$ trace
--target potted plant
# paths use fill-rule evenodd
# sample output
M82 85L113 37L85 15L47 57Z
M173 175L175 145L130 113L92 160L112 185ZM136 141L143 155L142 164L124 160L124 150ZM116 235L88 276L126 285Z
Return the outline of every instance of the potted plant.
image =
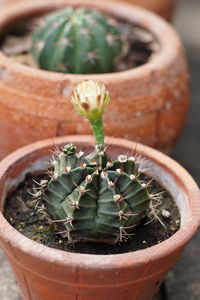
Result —
M71 108L69 100L72 89L79 81L87 79L100 81L107 85L114 100L106 114L105 119L107 123L106 134L116 137L122 137L138 141L166 152L171 150L181 131L184 123L188 105L188 72L184 54L179 38L170 25L156 16L142 9L119 3L115 4L103 1L93 2L86 0L80 1L69 0L65 1L46 1L42 3L34 2L26 3L4 10L0 14L0 21L1 35L4 39L0 56L0 126L2 134L1 157L22 146L42 138L46 138L68 134L86 134L90 132L89 125L82 120L77 127L77 117ZM39 69L33 66L28 66L21 63L15 58L5 54L4 41L11 33L15 35L17 42L16 47L11 46L12 52L15 48L20 49L26 45L19 37L21 31L16 33L17 27L24 30L33 19L56 10L67 7L78 9L84 7L106 14L106 22L110 23L110 17L114 18L118 31L123 29L127 32L127 26L133 30L128 36L132 41L127 56L132 59L132 54L140 66L134 68L115 61L116 72L92 74L76 74L56 72ZM144 64L143 56L147 52L147 60ZM66 46L70 49L72 41L69 40ZM125 66L125 70L119 72L119 68ZM75 46L78 50L78 41ZM112 37L108 42L113 42ZM90 56L91 60L96 58ZM40 46L44 43L41 40Z
M175 0L150 0L142 0L144 1L136 0L125 0L127 1L123 1L131 4L138 5L146 9L148 9L160 15L166 19L169 20L171 20L173 13L175 4ZM4 4L7 5L15 4L26 0L4 0ZM114 1L118 1L120 0L116 0Z
M102 115L109 100L109 95L103 84L87 81L79 84L72 95L72 103L76 110L91 122L97 145L93 151L93 138L89 136L75 136L61 137L38 142L20 149L0 162L0 199L1 203L0 224L0 243L10 262L15 273L23 299L51 300L58 299L127 299L148 300L152 298L166 275L198 228L200 223L200 214L199 189L189 174L177 163L165 155L146 146L122 139L108 138L105 146ZM162 203L176 203L171 206L171 211L161 211L165 218L170 218L170 214L177 206L180 216L180 224L172 234L156 241L149 248L149 229L142 222L149 212L158 220L159 216L157 212L161 194L156 192L154 182L161 184L164 198L168 191L174 200L163 198ZM31 174L32 187L34 175L43 174L34 193L34 204L26 199L26 195L32 191L26 178L27 174ZM49 165L49 159L55 146L58 156ZM178 224L179 220L171 218L170 226ZM44 178L44 170L51 166L49 175ZM166 226L165 220L161 222L158 232L162 230L162 226ZM35 233L30 235L30 228L35 228ZM137 232L138 228L143 228L144 232ZM156 180L149 182L149 176ZM15 223L23 216L22 222ZM133 251L128 247L132 247L139 251ZM33 222L38 222L36 228ZM151 231L151 237L156 233ZM10 223L19 230L14 229ZM150 184L154 186L152 191Z

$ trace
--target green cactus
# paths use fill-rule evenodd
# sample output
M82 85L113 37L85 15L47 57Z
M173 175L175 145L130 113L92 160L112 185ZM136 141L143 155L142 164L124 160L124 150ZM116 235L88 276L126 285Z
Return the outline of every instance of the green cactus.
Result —
M95 150L86 156L83 152L78 152L75 145L67 144L58 155L57 159L52 162L52 177L48 180L42 180L40 184L41 189L36 195L38 201L42 202L44 208L51 220L56 226L60 234L68 239L69 242L84 241L92 241L108 243L112 244L118 241L122 241L127 239L133 230L147 214L151 201L154 196L148 191L148 183L139 180L139 165L134 157L128 157L124 155L120 155L117 160L112 161L106 153L106 147L104 143L104 133L102 119L105 107L109 101L109 94L106 90L103 84L90 81L84 81L75 88L72 98L72 103L77 112L89 119L97 142Z
M121 32L117 26L110 23L107 16L102 13L83 8L75 9L71 8L67 8L50 14L45 18L44 25L36 29L33 34L32 47L32 54L35 60L41 68L46 70L67 73L80 73L78 74L100 73L113 72L115 60L122 56L124 48L124 42L121 36Z
M147 213L151 197L147 189L146 184L140 182L137 178L138 170L138 166L133 157L119 156L116 161L109 160L104 149L96 149L92 156L92 161L90 156L84 156L82 152L77 153L75 145L68 144L64 147L57 160L53 162L54 169L53 176L49 181L41 181L42 191L42 200L46 210L52 220L56 223L60 233L67 238L69 242L81 241L94 241L108 243L114 243L117 241L122 241L128 237L131 231L137 226Z

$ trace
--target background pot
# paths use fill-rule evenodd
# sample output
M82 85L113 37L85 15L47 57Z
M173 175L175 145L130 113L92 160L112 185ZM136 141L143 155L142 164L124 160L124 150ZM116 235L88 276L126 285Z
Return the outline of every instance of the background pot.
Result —
M173 15L175 3L175 0L112 0L118 2L120 2L119 1L136 5L138 5L146 9L148 9L160 15L165 18L165 19L170 20ZM5 5L9 5L27 1L28 0L3 0Z
M154 295L169 269L174 264L187 242L192 238L200 223L200 199L199 189L189 174L177 163L163 154L146 146L119 139L108 138L109 145L108 150L113 158L122 153L132 154L132 149L136 147L138 153L142 154L147 160L144 166L148 168L149 175L154 176L173 196L179 208L181 216L181 226L180 230L164 242L144 250L124 254L110 255L90 255L65 252L44 246L25 237L13 228L0 213L0 243L14 270L23 299L30 300L80 299L85 300L149 300ZM0 163L0 207L2 212L7 193L24 180L26 174L39 172L47 168L51 152L55 146L60 146L67 142L72 142L85 151L91 150L94 141L91 137L83 136L68 136L39 142L16 151Z
M41 3L28 3L3 10L0 14L0 30L6 30L16 22L68 5L78 6L85 5L98 8L103 11L143 27L152 32L160 45L160 51L153 56L149 62L137 68L126 71L106 74L88 75L62 74L35 69L15 62L0 52L0 116L1 146L0 153L2 157L19 147L40 139L67 134L90 134L89 122L79 118L73 110L69 100L73 86L84 79L98 80L104 82L111 94L112 100L105 115L106 134L116 137L122 137L135 140L167 152L171 150L180 133L184 123L188 105L188 72L184 54L179 38L170 25L156 16L142 9L127 5L117 4L102 1L93 3L89 0L78 1L73 0L53 1Z

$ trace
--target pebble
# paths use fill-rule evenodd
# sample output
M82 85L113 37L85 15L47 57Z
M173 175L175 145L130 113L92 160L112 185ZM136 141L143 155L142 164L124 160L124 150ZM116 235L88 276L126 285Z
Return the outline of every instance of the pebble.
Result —
M162 216L166 218L168 218L172 215L171 214L168 210L163 209L162 212Z

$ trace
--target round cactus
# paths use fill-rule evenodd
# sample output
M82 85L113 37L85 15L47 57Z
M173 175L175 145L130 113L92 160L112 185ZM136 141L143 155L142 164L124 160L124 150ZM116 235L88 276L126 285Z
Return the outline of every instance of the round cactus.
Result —
M146 184L141 182L137 177L138 173L138 166L133 157L127 157L121 154L116 161L111 161L107 156L104 148L96 148L94 155L84 156L83 152L77 152L74 145L69 144L64 147L57 160L53 161L54 170L52 178L48 181L41 181L42 193L42 202L51 219L57 224L57 228L64 237L67 237L69 242L81 241L92 241L108 243L113 243L127 239L131 232L147 214L151 197Z
M67 8L60 11L52 13L45 18L43 25L35 30L33 34L32 49L32 54L35 60L41 68L46 70L67 73L76 73L83 74L112 72L114 68L114 64L116 59L123 55L124 43L119 28L111 22L109 24L109 18L102 13L82 8L77 9Z

